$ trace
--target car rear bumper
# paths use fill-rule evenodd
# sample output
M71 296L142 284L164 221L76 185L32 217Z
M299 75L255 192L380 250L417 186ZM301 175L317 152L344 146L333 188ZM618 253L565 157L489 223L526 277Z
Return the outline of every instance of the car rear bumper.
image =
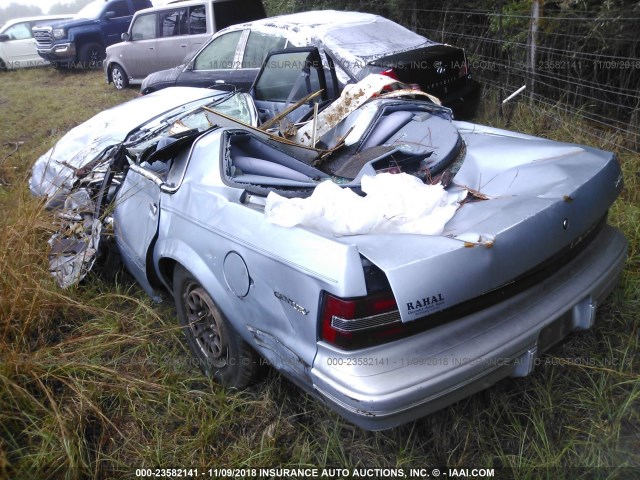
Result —
M627 243L623 235L614 228L606 225L595 239L575 258L543 282L488 308L411 337L383 345L353 352L343 352L321 342L311 373L315 393L326 400L331 407L353 423L370 430L382 430L422 417L489 386L507 376L527 376L536 364L537 356L568 335L571 331L590 328L594 322L596 308L614 288L625 262Z

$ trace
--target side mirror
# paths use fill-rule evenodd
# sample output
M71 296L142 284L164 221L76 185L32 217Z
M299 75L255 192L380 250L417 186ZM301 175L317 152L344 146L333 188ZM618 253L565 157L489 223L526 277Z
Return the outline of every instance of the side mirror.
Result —
M121 40L124 42L126 42L130 40L130 34L127 32L125 32L121 34Z
M10 40L12 38L9 35L5 34L0 34L0 42L5 42Z
M109 20L116 17L116 12L114 11L107 11L104 16L105 19L108 20Z

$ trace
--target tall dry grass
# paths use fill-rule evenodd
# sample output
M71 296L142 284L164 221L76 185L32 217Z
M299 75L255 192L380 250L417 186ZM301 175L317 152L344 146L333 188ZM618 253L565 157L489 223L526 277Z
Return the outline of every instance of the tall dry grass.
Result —
M244 392L227 392L202 377L183 344L170 303L155 305L123 274L112 283L93 277L75 289L60 291L47 273L46 242L56 223L38 200L31 197L26 188L29 166L69 128L109 106L135 96L135 91L117 93L104 84L99 73L65 75L48 69L0 74L0 233L0 478L25 479L135 478L135 468L306 467L406 467L496 468L498 478L628 478L640 468L640 382L638 378L640 305L639 263L640 227L639 154L621 153L627 188L612 210L611 221L624 231L630 243L629 261L621 282L609 302L600 309L594 329L574 335L548 353L537 370L527 379L510 379L421 420L386 432L368 433L350 425L271 371L255 386ZM594 143L594 139L579 133L570 118L518 104L508 124L497 116L489 95L481 121L562 140Z

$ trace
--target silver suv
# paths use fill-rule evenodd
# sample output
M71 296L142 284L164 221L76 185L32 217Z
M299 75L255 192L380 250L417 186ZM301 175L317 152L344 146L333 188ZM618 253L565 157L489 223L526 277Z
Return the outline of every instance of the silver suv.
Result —
M137 12L132 21L128 32L122 34L122 42L108 47L104 67L106 80L118 89L126 88L130 84L140 84L148 74L175 66L183 62L197 52L213 33L228 26L265 17L265 10L260 0L191 0L172 2L164 6L150 8Z

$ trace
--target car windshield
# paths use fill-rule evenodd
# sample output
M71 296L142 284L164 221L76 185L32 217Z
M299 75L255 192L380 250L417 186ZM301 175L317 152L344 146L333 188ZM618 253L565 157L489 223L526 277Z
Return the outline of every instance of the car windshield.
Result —
M10 21L0 25L0 34L3 34L7 30L18 23L18 22L14 20L15 21Z
M99 17L100 14L105 4L104 0L97 0L91 3L90 3L80 10L73 18L81 19L82 18L91 19Z
M375 59L395 53L412 49L431 43L427 39L389 20L378 17L373 22L335 28L328 31L323 39L328 48L337 55L349 61L354 61L362 64Z
M163 136L179 134L186 131L195 129L201 131L208 129L213 126L207 110L200 107L206 107L250 125L255 123L255 114L252 107L253 103L249 95L236 92L220 92L218 95L197 100L181 106L148 122L135 131L126 141L131 153L139 153L158 141Z

